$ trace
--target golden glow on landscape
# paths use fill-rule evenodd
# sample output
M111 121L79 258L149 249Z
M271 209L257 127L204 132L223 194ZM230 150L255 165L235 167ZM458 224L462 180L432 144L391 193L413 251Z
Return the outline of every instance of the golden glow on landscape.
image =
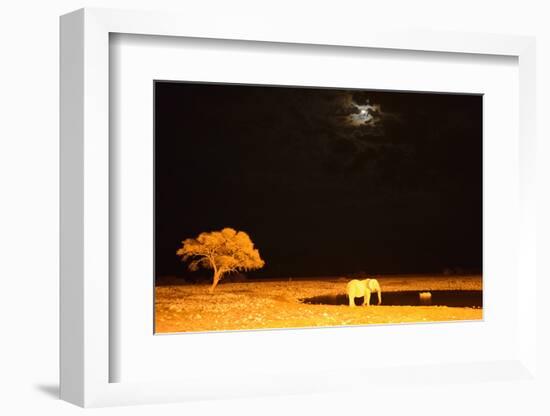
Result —
M460 307L432 306L432 291L482 291L482 279L481 275L461 276L446 275L430 276L386 276L374 278L351 279L347 277L264 280L235 282L231 280L232 273L257 270L263 268L265 263L248 233L230 228L224 228L218 231L204 232L195 237L185 239L176 253L186 264L190 274L202 268L212 271L210 283L193 284L178 282L157 286L155 304L155 332L186 332L278 328L298 328L305 327L464 320L482 319L483 312L481 307ZM387 305L387 298L406 291L416 293L417 305Z
M380 306L376 305L374 296L372 306L363 306L357 301L357 307L348 307L346 289L349 278L339 278L312 280L246 281L237 283L223 281L214 292L210 293L208 284L177 284L157 286L155 304L155 329L157 333L191 332L285 328L327 327L357 325L472 320L483 319L483 308L434 306L422 304L418 306L384 306L384 296ZM482 290L482 276L426 276L408 277L394 276L378 278L385 297L395 291L410 290L422 292L438 290ZM321 304L305 304L302 299L323 296L342 299L341 305Z

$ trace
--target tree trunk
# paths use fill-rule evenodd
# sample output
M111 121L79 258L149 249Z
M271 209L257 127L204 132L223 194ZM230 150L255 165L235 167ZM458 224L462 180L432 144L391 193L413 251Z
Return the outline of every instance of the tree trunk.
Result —
M210 293L213 293L218 284L221 277L221 273L218 271L216 271L215 273L214 271L213 282L209 290Z

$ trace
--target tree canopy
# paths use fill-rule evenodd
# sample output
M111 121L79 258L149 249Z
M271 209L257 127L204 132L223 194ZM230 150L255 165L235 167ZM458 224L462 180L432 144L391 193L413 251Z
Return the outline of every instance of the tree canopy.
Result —
M219 282L225 274L238 271L247 271L262 268L265 263L261 258L258 249L255 249L252 241L247 233L230 228L225 228L220 231L204 232L200 234L197 238L189 238L182 241L182 246L177 250L176 254L181 257L183 261L188 261L188 267L190 271L197 271L200 267L213 270L213 281L210 291L214 290Z

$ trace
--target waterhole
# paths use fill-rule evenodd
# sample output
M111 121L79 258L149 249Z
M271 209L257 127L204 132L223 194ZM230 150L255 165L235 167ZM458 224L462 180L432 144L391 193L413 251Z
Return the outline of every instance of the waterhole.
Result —
M389 306L441 306L482 308L482 291L474 290L436 290L428 292L412 291L382 292L382 305ZM349 303L347 294L318 296L300 299L302 303L317 305L348 305ZM378 300L377 295L373 293L370 300L370 305L377 305ZM355 304L359 306L363 304L364 298L355 298Z

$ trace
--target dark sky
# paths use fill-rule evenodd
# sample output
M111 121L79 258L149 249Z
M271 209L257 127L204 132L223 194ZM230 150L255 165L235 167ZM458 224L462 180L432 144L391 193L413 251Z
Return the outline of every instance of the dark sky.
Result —
M184 238L195 237L201 232L229 227L248 232L266 263L264 270L248 273L252 277L328 276L362 271L375 274L440 272L446 267L481 270L482 260L482 96L464 95L214 84L157 82L155 87L155 251L157 276L189 273L175 253Z

